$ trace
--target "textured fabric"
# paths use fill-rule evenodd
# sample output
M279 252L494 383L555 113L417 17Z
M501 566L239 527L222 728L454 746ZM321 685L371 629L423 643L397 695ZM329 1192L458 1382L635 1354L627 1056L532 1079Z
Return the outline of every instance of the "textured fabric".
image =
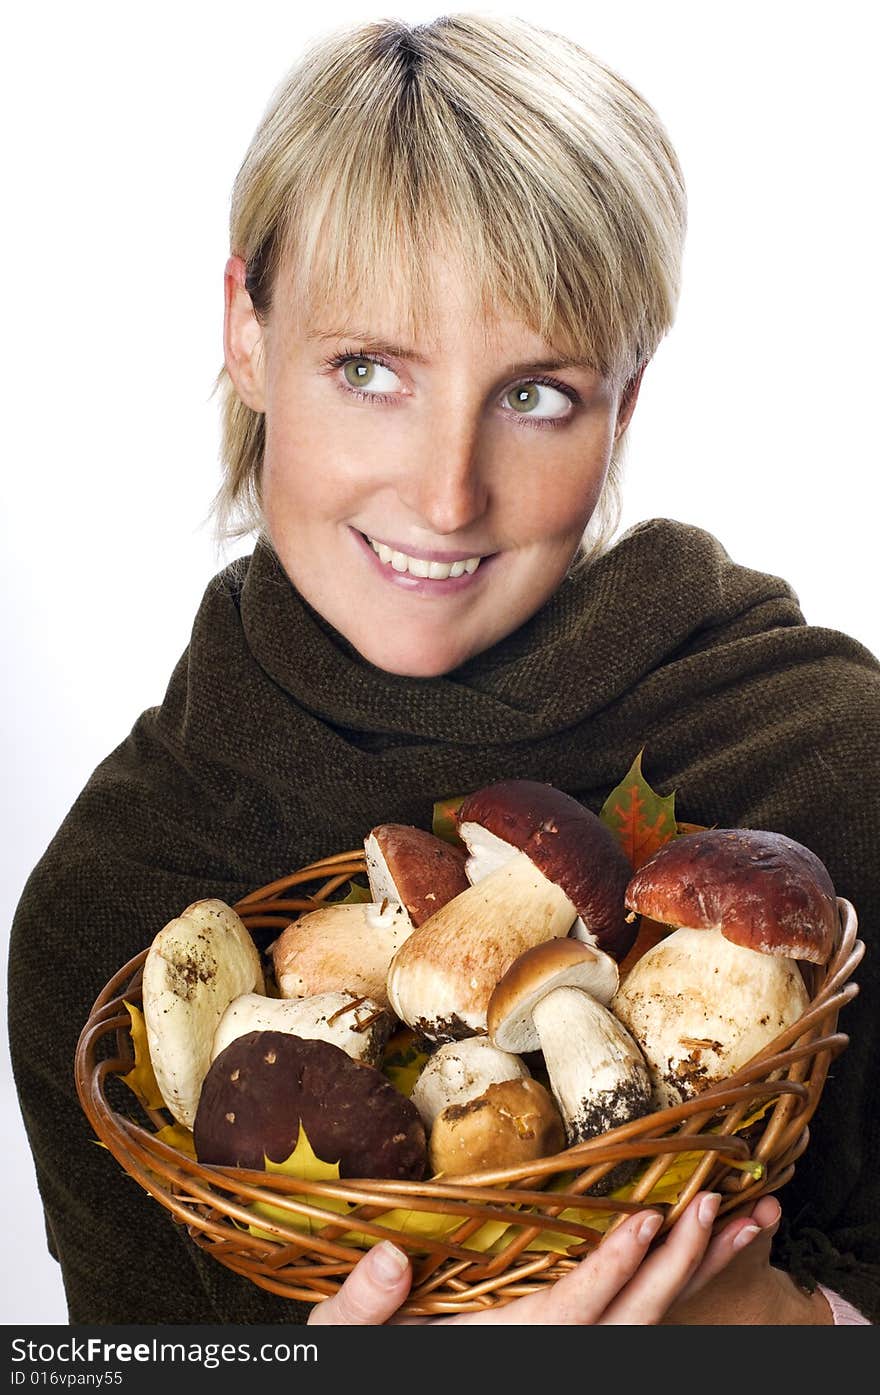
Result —
M198 1249L178 1224L95 1143L75 1097L72 1068L78 1033L105 981L193 899L216 894L229 902L319 856L358 845L373 824L393 820L430 827L433 802L502 778L532 778L560 786L597 811L642 747L645 778L661 793L675 791L677 816L690 822L777 829L813 848L857 911L868 952L857 973L861 993L840 1015L851 1045L833 1062L807 1150L782 1193L785 1223L775 1241L774 1260L808 1284L820 1280L876 1320L880 1301L880 1201L875 1073L878 1027L876 935L880 905L877 751L880 746L880 664L861 644L833 630L807 626L786 582L736 565L710 534L670 520L639 525L589 568L572 574L541 611L513 635L443 678L424 680L389 675L370 666L301 600L265 543L212 580L162 704L140 716L128 737L95 771L26 884L15 916L9 967L10 1032L14 1067L54 1253L61 1259L72 1322L301 1322L308 1309L264 1292Z

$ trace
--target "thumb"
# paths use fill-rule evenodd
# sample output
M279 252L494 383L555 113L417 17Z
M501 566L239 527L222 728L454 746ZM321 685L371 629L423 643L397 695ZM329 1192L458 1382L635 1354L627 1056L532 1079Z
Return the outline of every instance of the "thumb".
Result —
M412 1277L408 1257L390 1242L382 1242L370 1250L356 1265L337 1293L316 1305L308 1320L309 1325L323 1324L344 1325L382 1325L394 1314L409 1292Z

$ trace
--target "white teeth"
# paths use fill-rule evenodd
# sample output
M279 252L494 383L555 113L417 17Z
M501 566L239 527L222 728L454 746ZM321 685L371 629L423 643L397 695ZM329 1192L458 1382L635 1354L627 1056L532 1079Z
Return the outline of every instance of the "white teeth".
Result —
M465 573L472 574L476 571L482 559L478 556L449 564L412 557L398 550L393 550L385 544L368 539L371 546L384 564L390 563L394 570L401 573L406 572L417 577L439 580L451 577L459 577Z

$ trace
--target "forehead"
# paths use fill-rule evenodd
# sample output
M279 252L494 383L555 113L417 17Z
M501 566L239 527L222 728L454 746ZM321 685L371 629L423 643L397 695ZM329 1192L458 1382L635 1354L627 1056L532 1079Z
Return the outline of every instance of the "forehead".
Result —
M438 261L420 288L409 285L401 278L390 278L386 286L331 288L321 277L313 277L309 285L280 277L275 308L285 322L287 330L299 340L324 346L345 339L361 342L372 340L399 347L411 358L427 358L442 352L445 345L464 339L487 352L515 349L517 356L547 357L561 353L572 354L573 346L562 343L560 337L544 338L521 310L507 302L494 300L489 289L474 288L454 263Z

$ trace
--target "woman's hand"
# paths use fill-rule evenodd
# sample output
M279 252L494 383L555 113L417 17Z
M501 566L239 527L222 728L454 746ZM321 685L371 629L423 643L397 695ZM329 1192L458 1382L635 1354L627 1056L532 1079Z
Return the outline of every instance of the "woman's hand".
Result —
M649 1246L663 1218L649 1209L632 1215L608 1233L594 1251L567 1274L544 1290L489 1310L441 1319L394 1317L409 1293L412 1275L407 1257L387 1242L371 1249L353 1270L336 1295L315 1306L309 1324L374 1325L397 1322L599 1325L603 1324L652 1325L667 1321L725 1322L725 1317L675 1317L676 1306L697 1303L702 1289L715 1284L734 1259L761 1233L763 1225L778 1225L779 1206L771 1197L772 1209L759 1212L760 1201L753 1211L732 1220L713 1237L712 1228L721 1199L716 1193L698 1193L659 1246L649 1254Z

